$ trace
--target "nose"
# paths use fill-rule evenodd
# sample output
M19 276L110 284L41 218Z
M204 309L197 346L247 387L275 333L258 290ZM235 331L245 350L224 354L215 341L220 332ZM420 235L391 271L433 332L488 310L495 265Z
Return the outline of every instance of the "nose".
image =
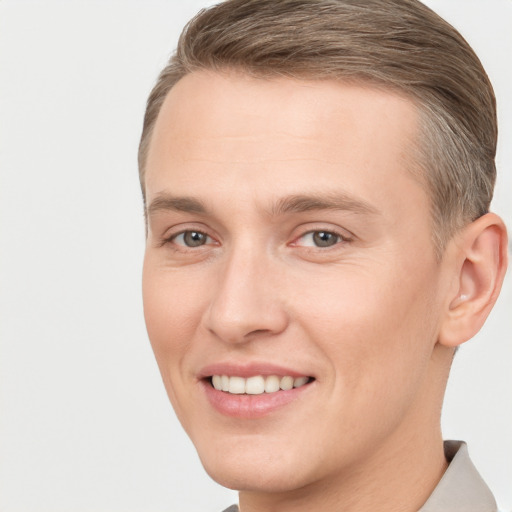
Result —
M205 327L218 338L227 343L243 343L256 338L268 337L283 332L288 324L288 316L282 300L283 291L280 286L279 272L278 265L270 259L261 254L252 253L248 250L240 250L232 253L224 263L222 269L217 276L216 287L213 291L211 301L205 313L204 322Z

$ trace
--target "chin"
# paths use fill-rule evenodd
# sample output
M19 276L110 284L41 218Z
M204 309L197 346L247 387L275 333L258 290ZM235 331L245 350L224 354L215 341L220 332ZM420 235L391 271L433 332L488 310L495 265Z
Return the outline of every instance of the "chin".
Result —
M216 453L202 453L198 450L199 456L205 470L214 481L227 488L239 491L254 491L274 493L284 492L302 487L308 483L308 477L305 473L305 465L299 461L306 460L302 457L292 457L300 460L294 460L290 457L286 457L282 451L276 450L263 450L256 447L250 448L246 447L239 450L216 450ZM298 455L296 450L294 455Z
M302 479L295 477L291 478L290 471L285 470L269 471L269 467L252 465L248 466L239 464L230 465L222 462L222 464L204 465L205 470L212 479L222 486L237 491L246 491L272 493L281 493L302 487L306 484L299 481Z

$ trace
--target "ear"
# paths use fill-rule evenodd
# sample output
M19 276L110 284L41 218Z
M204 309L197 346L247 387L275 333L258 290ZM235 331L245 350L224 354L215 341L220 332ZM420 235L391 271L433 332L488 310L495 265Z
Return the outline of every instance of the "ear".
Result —
M456 235L453 265L454 279L454 284L447 299L445 314L442 322L438 341L442 345L453 348L472 338L480 329L488 316L498 297L507 267L507 233L503 221L496 214L488 213L479 218L465 228L460 234Z

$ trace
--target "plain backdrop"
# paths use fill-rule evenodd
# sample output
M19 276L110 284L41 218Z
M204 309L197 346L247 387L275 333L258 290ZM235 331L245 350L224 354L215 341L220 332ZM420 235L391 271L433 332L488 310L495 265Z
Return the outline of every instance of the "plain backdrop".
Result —
M144 511L217 512L237 500L234 492L220 488L205 475L192 446L176 420L167 399L147 339L143 320L140 287L144 240L143 216L136 166L136 153L146 98L157 75L177 41L181 27L205 1L3 0L0 4L0 512L127 512ZM473 460L497 496L503 510L512 511L512 282L509 274L499 302L481 333L463 347L456 357L446 399L443 422L445 437L467 440ZM428 4L454 24L477 50L494 84L500 111L499 178L494 208L512 227L512 0L428 0Z

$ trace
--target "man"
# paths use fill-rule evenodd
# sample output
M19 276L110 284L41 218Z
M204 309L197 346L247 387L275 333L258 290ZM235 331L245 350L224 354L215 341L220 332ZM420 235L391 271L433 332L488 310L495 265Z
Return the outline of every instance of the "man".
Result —
M149 98L138 160L148 224L143 286L146 325L168 395L207 472L222 485L239 490L240 512L277 511L496 511L495 500L469 460L465 444L441 441L440 410L454 350L478 332L497 298L506 268L506 229L501 219L488 211L495 179L496 117L493 89L475 53L453 28L416 0L230 0L200 13L183 31L176 54L161 74Z

